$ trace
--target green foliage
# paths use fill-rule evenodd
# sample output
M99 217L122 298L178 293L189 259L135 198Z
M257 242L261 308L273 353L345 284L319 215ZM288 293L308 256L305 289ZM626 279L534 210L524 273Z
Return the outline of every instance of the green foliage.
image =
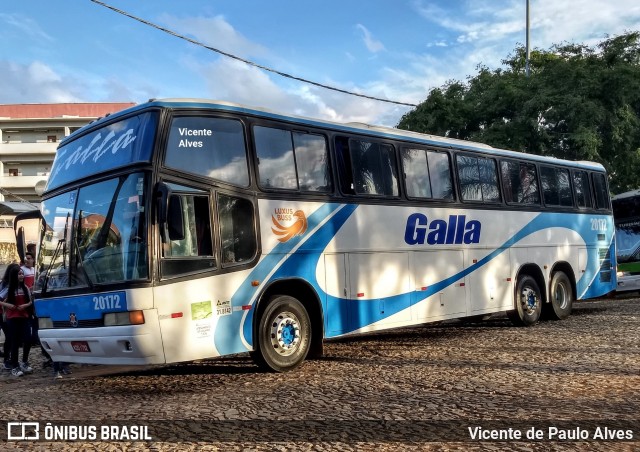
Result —
M525 75L525 48L519 45L503 62L504 67L492 70L485 67L478 67L478 73L465 82L450 81L442 87L431 90L426 99L413 110L404 115L397 126L402 129L486 143L496 147L574 160L587 160L601 162L609 171L611 191L615 194L640 187L640 32L630 32L620 36L608 37L593 47L571 43L556 44L548 50L535 49L530 56L530 77Z

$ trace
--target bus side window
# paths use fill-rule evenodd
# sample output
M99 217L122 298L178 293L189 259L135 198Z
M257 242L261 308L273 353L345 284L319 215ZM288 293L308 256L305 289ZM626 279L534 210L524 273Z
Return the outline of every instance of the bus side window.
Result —
M253 130L255 146L257 156L259 179L260 186L267 189L275 189L298 190L310 192L327 192L332 189L325 136L305 132L285 130L271 127L255 126Z
M500 202L500 190L499 192L496 164L494 160L488 158L457 154L458 177L460 184L462 200L467 201L473 201L496 202Z
M395 197L399 196L398 180L395 153L394 149L391 145L370 141L358 140L351 138L348 143L352 178L351 187L357 195Z
M545 205L554 206L569 207L573 206L573 202L570 183L569 174L568 169L563 169L543 166L541 169L541 178L542 188Z
M181 198L184 235L182 239L169 241L163 245L163 254L162 271L163 277L172 276L193 272L213 269L216 268L212 242L211 214L208 195L178 194Z
M599 173L595 173L591 176L593 177L594 191L596 202L596 208L601 209L610 209L610 199L606 184L605 175Z
M578 208L592 208L592 203L588 175L585 171L574 171L573 176L573 184L575 197Z
M200 196L184 195L182 199L185 236L182 240L174 240L169 243L168 252L166 255L173 257L181 257L212 256L212 250L210 221L208 197Z
M453 186L452 182L449 158L447 153L443 152L420 149L404 148L402 154L402 161L407 193L409 197L413 198L436 199L453 200Z
M355 195L355 191L353 179L352 164L349 149L349 140L345 137L336 137L335 142L336 159L338 168L340 188L343 194Z
M511 161L501 161L501 170L504 196L507 203L526 204L540 204L540 197L537 182L536 168L534 164Z
M221 240L221 248L222 262L223 266L245 263L253 259L257 251L257 245L253 204L247 199L222 194L218 194L218 210Z

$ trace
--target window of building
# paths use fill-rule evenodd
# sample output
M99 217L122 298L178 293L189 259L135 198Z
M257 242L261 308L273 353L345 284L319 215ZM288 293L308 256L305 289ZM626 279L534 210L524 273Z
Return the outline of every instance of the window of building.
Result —
M55 135L48 135L47 138L47 142L49 143L53 143L57 142L57 136Z
M17 168L9 168L8 173L9 171L9 176L19 176L21 175L21 171Z

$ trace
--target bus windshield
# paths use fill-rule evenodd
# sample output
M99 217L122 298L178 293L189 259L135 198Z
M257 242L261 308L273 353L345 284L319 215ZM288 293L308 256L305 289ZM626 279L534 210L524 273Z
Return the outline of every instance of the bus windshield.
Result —
M640 252L640 220L616 225L616 246L618 262L623 263L631 261L638 261Z
M36 291L52 291L80 286L148 279L146 225L144 203L145 174L133 173L88 185L43 201L42 206L45 232L39 255L41 272L36 285Z

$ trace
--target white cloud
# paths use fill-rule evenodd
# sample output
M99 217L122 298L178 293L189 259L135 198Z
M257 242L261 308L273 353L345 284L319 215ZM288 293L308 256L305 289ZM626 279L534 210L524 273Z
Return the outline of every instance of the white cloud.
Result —
M252 57L268 57L270 53L268 49L261 45L251 41L238 32L221 14L213 17L191 17L179 18L165 14L158 19L172 30L184 35L193 37L205 44L225 52L245 58Z
M0 86L2 86L2 103L18 103L77 102L82 100L83 85L81 81L73 78L63 77L46 64L36 61L26 65L8 61L0 60Z
M427 47L448 47L449 45L446 41L442 40L441 40L439 41L438 41L430 43L427 44Z
M229 53L296 75L303 76L328 85L373 96L417 104L426 98L430 90L452 79L463 80L474 75L478 64L496 68L525 38L525 2L521 0L467 0L463 2L437 3L426 0L414 0L414 8L427 22L425 40L421 51L390 52L385 46L401 48L403 44L382 43L362 23L347 31L356 32L378 65L366 67L362 60L359 67L352 48L343 48L343 62L333 61L314 74L308 67L298 68L284 59L289 55L277 55L267 47L251 40L234 28L224 16L181 17L162 15L157 22L180 33ZM114 100L143 101L150 97L208 97L267 108L276 111L343 122L353 121L393 126L411 108L355 97L290 80L210 52L211 58L202 58L202 51L190 44L170 47L182 49L183 57L174 51L168 59L174 65L168 69L170 77L157 76L127 52L110 54L103 49L96 50L118 61L125 60L132 70L123 71L115 67L107 74L99 74L97 68L70 67L40 58L28 65L0 60L0 85L2 89L2 102L60 102ZM640 4L635 0L557 0L550 2L531 0L531 29L532 47L547 48L552 44L567 41L591 44L602 40L606 34L613 35L640 28ZM20 28L20 35L28 33L44 40L53 40L33 22L10 14L0 14L0 38L6 30ZM333 80L331 63L357 68L354 74L367 73L364 80Z
M365 26L361 24L357 24L356 28L362 32L362 38L364 43L368 50L372 53L377 53L385 50L385 46L380 41L375 39L371 33Z
M49 35L32 19L23 15L15 14L0 13L0 23L6 24L5 29L10 28L17 28L20 34L28 37L28 40L36 42L44 40L49 41L53 41L53 38Z
M210 64L203 65L195 61L190 62L191 68L199 72L206 81L208 93L202 93L201 97L213 98L251 106L264 108L285 114L290 114L339 122L360 122L380 124L380 118L386 118L383 124L391 126L398 122L387 112L397 110L399 107L352 96L301 83L284 81L258 69L239 62L227 59L220 59ZM370 95L379 95L383 97L390 94L386 83L380 83L363 87L351 86L343 87L348 90L365 92ZM330 80L325 84L339 86L337 82Z
M621 0L614 2L606 0L557 0L553 2L538 0L531 0L530 5L530 28L533 45L540 48L547 48L551 45L565 41L600 41L606 34L613 35L640 28L640 4L635 0ZM517 42L523 42L525 38L526 20L526 3L521 0L497 1L469 0L459 7L445 9L420 0L416 0L413 6L422 17L457 35L457 42L463 44L474 43L478 47L499 41L503 42L507 51L512 50Z
M439 42L449 42L446 52L442 52L434 45L427 45L427 51L423 54L405 55L405 60L411 62L404 70L406 79L415 81L406 85L406 93L416 95L422 100L426 98L428 90L421 95L417 91L420 85L431 88L440 86L448 80L464 81L475 74L478 65L494 68L500 67L504 59L511 54L518 44L522 45L526 38L526 3L521 0L493 1L485 0L473 0L441 7L425 0L415 0L412 7L429 22L440 28L434 31L444 38ZM630 30L640 30L640 4L635 0L621 0L614 2L603 0L558 0L551 2L532 0L530 6L530 44L532 48L548 49L554 44L573 42L592 45L603 40L607 36L618 35Z

